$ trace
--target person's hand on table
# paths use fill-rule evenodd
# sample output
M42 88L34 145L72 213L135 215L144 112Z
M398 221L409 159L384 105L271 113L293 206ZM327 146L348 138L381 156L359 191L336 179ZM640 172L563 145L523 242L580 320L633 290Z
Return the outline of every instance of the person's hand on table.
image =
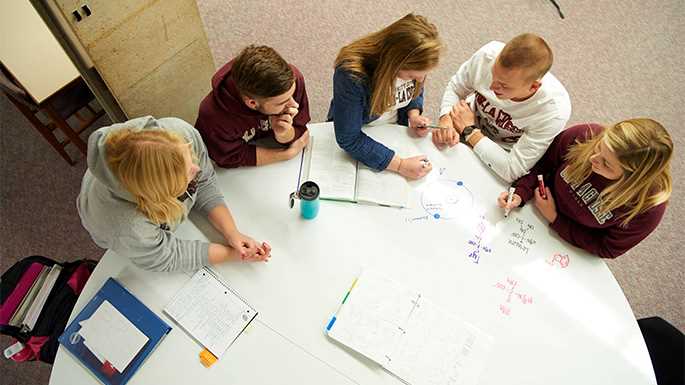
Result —
M421 137L425 137L429 133L431 129L426 126L431 125L431 121L428 117L421 115L417 114L409 116L409 126L417 136Z
M501 208L508 210L519 207L522 201L521 197L517 194L513 194L512 198L512 202L509 204L507 204L508 198L508 192L506 191L500 194L497 200L497 205Z
M225 236L227 242L229 246L233 248L238 252L241 259L246 256L255 254L257 251L257 247L258 245L256 241L250 237L239 232L240 231L236 231Z
M398 169L398 173L408 179L413 180L422 178L432 170L432 165L426 156L421 155L413 157L400 159L400 163Z
M558 214L557 213L555 202L550 190L548 187L545 187L547 199L542 198L537 187L534 190L535 197L534 204L537 209L541 214L549 223L553 223L556 219Z
M257 262L261 261L268 262L271 256L271 247L265 241L261 245L257 247L256 253L250 256L246 256L240 260L246 262Z
M247 261L255 260L260 254L264 254L264 248L265 242L261 245L252 238L239 232L236 232L227 237L228 245L236 251L239 260Z

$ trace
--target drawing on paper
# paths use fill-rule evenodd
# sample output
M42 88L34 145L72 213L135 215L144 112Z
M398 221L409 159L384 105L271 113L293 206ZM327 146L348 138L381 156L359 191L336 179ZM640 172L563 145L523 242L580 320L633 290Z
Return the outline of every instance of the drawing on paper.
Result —
M478 264L480 260L481 253L491 253L492 249L488 246L485 243L484 235L487 229L486 221L485 216L481 216L479 221L476 227L476 231L472 237L468 242L471 247L468 256L472 262Z
M497 282L494 287L504 292L506 296L504 301L498 306L501 313L507 316L511 315L512 307L515 303L520 303L524 305L531 304L533 303L533 298L527 294L517 291L518 283L516 280L507 277L505 283Z
M473 195L471 192L461 180L448 180L442 179L434 181L427 185L421 196L421 205L428 215L435 219L452 219L456 217L465 210L473 208Z
M554 254L547 258L546 261L549 265L553 266L557 265L561 267L562 268L567 268L570 262L570 258L567 254L555 253Z
M512 232L507 243L517 248L527 254L532 246L537 243L533 236L535 226L527 222L520 218L515 219L519 226L519 228Z

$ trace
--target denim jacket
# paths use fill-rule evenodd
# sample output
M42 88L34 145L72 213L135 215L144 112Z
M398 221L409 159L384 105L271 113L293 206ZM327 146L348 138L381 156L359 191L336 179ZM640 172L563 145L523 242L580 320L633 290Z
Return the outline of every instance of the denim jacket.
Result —
M335 133L337 144L354 158L372 169L379 171L386 169L395 153L390 149L366 135L362 130L362 126L379 118L379 116L370 116L370 108L371 92L368 78L357 79L352 77L350 73L338 66L335 71L333 79L333 97L328 114L327 120L334 122ZM408 125L408 111L414 109L423 110L423 89L420 95L414 99L405 107L398 109L398 124Z

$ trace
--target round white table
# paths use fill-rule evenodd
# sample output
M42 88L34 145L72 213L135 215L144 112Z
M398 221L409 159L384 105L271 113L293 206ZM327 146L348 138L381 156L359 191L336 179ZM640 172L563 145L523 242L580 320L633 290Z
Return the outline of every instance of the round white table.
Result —
M486 168L466 145L438 152L429 139L409 138L405 127L387 126L371 128L366 133L393 145L404 146L407 155L423 153L431 159L434 169L424 180L411 183L411 208L401 209L322 200L319 216L311 221L300 219L298 209L288 209L288 196L296 187L300 158L264 167L217 171L218 182L241 231L273 245L272 260L267 263L227 263L212 267L260 313L217 363L207 370L197 360L201 347L176 326L133 377L130 384L220 384L398 384L402 382L368 359L328 339L323 330L355 276L363 269L377 270L399 282L417 287L443 309L491 336L493 343L478 384L656 384L650 358L637 323L620 287L603 261L558 239L529 204L505 217L494 201L507 187ZM114 277L156 313L174 325L161 311L192 273L155 273L137 269L126 257L107 250L72 311L72 319L109 277ZM50 385L98 384L96 379L60 347L52 372ZM222 241L205 218L192 217L177 230L180 238ZM332 130L332 123L309 125L315 139L319 130Z

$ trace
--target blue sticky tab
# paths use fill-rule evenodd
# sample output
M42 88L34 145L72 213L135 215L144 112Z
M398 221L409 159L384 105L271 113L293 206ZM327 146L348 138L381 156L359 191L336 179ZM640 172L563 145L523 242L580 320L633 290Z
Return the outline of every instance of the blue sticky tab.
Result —
M329 322L326 328L327 331L331 331L330 330L335 322L337 318L335 317L337 316L333 316Z

